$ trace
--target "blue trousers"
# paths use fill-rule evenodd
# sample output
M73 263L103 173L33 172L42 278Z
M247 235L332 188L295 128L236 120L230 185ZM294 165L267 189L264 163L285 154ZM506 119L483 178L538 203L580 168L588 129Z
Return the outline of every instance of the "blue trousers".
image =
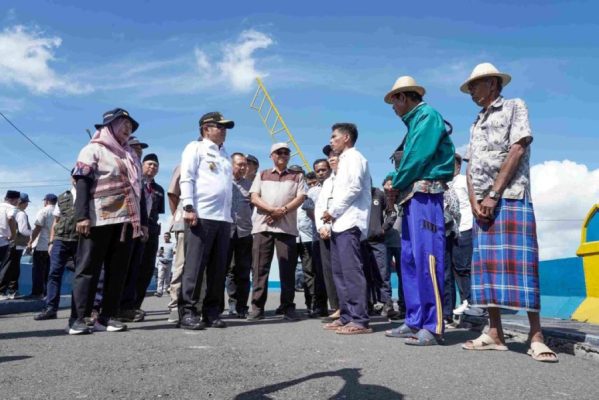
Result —
M413 198L404 205L404 212L402 222L402 243L401 268L405 302L406 306L406 318L405 323L412 328L425 329L434 334L441 335L444 329L442 311L443 303L445 241L443 207L443 193L435 194L415 193Z
M363 264L360 242L361 233L358 227L354 227L342 232L332 232L331 243L331 265L339 302L341 322L345 324L351 322L364 327L368 327L369 323L369 319L367 301L367 283L364 275Z
M50 269L47 287L46 307L57 312L59 305L62 280L65 270L66 265L70 258L72 258L76 265L76 255L78 242L76 241L69 242L60 240L54 240L50 256Z
M398 302L397 300L399 310L401 313L405 313L405 303L404 299L402 279L401 270L401 247L386 247L387 257L387 262L390 273L394 270L393 261L395 261L395 270L397 274L398 278Z

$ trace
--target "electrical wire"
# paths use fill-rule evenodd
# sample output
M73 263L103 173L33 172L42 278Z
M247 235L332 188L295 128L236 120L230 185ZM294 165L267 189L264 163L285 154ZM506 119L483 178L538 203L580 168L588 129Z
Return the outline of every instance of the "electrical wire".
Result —
M53 157L38 145L30 138L23 132L11 121L3 114L5 113L0 112L0 116L1 116L16 130L40 151L50 159L70 173L70 169L61 163Z

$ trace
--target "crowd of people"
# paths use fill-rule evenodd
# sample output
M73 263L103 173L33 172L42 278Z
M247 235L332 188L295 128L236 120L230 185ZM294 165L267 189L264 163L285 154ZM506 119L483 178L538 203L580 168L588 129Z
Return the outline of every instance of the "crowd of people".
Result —
M468 150L463 156L456 153L451 138L451 126L436 109L424 101L426 89L409 76L399 77L384 99L407 127L407 133L392 157L394 168L377 188L370 175L368 160L358 151L358 129L354 123L335 123L322 157L313 162L311 172L298 165L289 165L291 150L285 142L272 144L269 164L261 170L256 156L225 151L226 132L236 125L218 112L208 112L199 119L199 137L185 147L166 191L153 180L160 168L157 154L142 155L147 145L132 135L140 125L124 108L107 111L89 143L81 150L71 174L72 188L59 196L47 195L31 229L25 211L29 202L27 194L10 190L0 206L0 292L4 298L15 297L22 251L33 251L32 297L43 298L46 304L35 320L56 319L62 276L69 260L74 260L74 277L68 333L73 335L102 331L123 331L128 323L144 320L142 305L156 265L158 269L156 296L170 295L168 320L183 329L226 328L223 314L256 322L265 318L271 264L276 253L280 279L280 301L275 313L292 322L302 318L295 304L295 270L301 260L306 317L323 319L323 329L342 335L371 334L370 318L377 314L403 323L384 334L416 347L443 344L445 330L453 326L454 317L475 308L487 310L490 328L478 338L462 344L465 350L506 350L500 312L502 308L527 311L530 323L530 354L536 361L557 362L557 356L543 342L539 316L540 299L536 229L530 190L529 160L532 137L526 104L520 99L506 99L500 94L512 78L488 63L478 64L460 88L481 108L472 125ZM173 223L163 235L164 244L158 251L161 228L158 220L167 200ZM393 302L391 274L397 272L399 284L397 304ZM463 161L468 162L466 174L461 174Z

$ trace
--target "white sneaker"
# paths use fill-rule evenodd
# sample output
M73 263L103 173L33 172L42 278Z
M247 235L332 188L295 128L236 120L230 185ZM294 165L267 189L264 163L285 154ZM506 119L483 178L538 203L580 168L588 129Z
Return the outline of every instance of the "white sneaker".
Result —
M0 294L0 301L8 300L11 298L6 294Z
M464 312L468 310L470 306L467 300L465 300L461 303L462 304L453 310L453 314L457 315L461 315L465 313Z

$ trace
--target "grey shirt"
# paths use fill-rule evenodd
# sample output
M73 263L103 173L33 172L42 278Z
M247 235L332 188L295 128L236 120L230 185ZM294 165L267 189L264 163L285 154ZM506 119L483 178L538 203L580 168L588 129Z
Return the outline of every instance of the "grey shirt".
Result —
M247 236L251 234L252 226L252 208L250 200L250 190L252 182L242 177L240 180L233 179L232 196L232 207L231 211L233 223L231 226L231 236L232 238L236 231L239 238Z

